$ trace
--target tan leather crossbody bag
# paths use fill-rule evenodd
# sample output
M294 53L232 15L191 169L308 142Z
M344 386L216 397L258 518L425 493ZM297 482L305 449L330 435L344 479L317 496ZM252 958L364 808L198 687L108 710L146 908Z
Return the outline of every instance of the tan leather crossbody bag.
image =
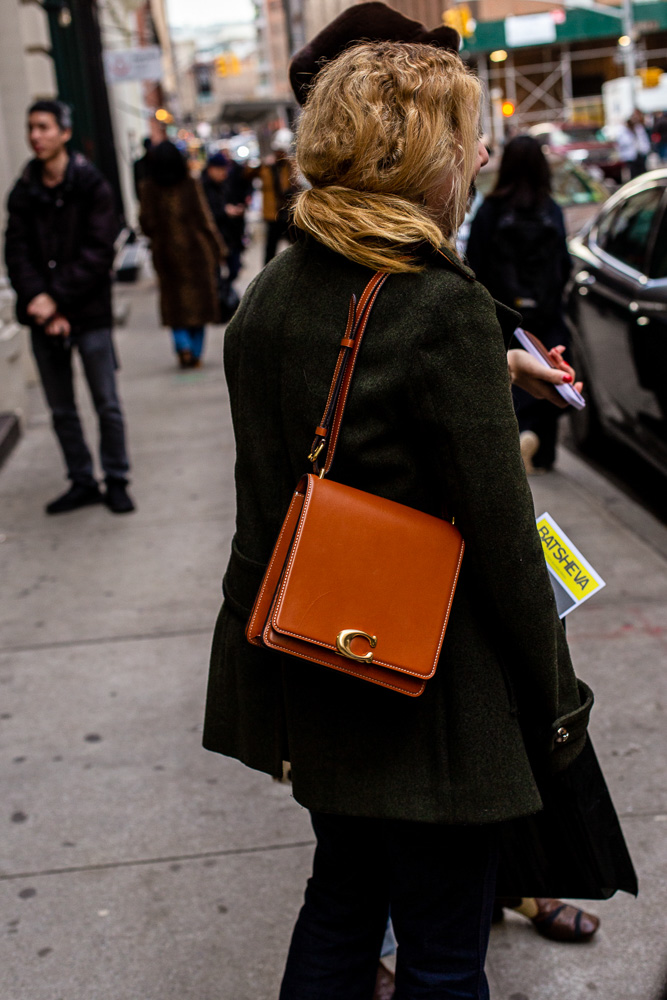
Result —
M245 634L252 644L279 650L411 696L419 696L436 670L465 545L458 529L450 522L325 478L331 468L358 352L373 304L388 274L378 272L367 285L358 303L352 295L347 325L325 410L309 456L314 472L303 476L296 489L257 596Z

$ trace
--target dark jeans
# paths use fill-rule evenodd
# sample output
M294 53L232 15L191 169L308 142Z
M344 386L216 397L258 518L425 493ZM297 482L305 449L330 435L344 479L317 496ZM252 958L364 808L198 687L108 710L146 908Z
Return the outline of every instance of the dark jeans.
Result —
M524 390L513 385L512 394L520 432L529 430L537 434L540 444L532 460L534 467L550 470L555 462L558 431L558 422L563 411L547 400L537 400Z
M226 261L228 271L228 275L230 282L236 281L241 268L241 249L230 249Z
M497 849L491 828L464 828L412 822L335 816L315 812L311 818L317 839L313 871L293 934L279 1000L371 1000L389 908L398 944L395 1000L464 1000L487 1000L489 995L484 966L494 897Z
M642 154L638 154L635 160L629 162L630 174L630 178L633 179L640 176L646 172L646 156Z
M60 337L50 337L40 330L32 330L32 346L47 402L52 412L52 422L65 459L69 478L75 483L90 484L94 481L92 456L84 438L75 398L72 365L72 346ZM129 469L125 440L124 424L116 387L116 363L110 328L86 331L73 339L73 345L78 349L99 422L101 466L107 478L126 479Z
M277 254L278 243L282 240L292 241L289 224L289 219L287 215L280 215L275 221L266 221L265 265Z

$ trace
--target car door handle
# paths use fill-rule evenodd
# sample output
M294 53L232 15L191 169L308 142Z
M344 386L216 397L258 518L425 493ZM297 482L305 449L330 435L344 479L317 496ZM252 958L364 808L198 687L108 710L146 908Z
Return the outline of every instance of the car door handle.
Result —
M588 295L589 289L593 289L597 296L625 309L629 308L634 311L629 296L618 292L604 283L599 282L594 279L591 283L579 285L578 291L580 295ZM636 310L638 304L634 303Z

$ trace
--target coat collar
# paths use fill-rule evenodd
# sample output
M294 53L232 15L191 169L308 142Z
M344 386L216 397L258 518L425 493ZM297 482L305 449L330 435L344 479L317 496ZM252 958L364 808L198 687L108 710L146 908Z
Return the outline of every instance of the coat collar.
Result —
M31 197L41 200L49 200L48 190L42 183L42 166L39 160L34 158L27 162L21 176L21 180L27 187ZM61 186L63 191L69 194L74 188L79 175L86 166L88 162L82 154L76 151L70 154L63 181Z
M516 328L521 325L522 319L520 314L497 300L493 299L494 304L498 321L501 328L506 349L509 349L510 343L513 335Z
M521 324L521 317L519 313L494 299L494 304L498 321L502 331L503 338L506 348L508 348L515 329ZM474 272L457 257L452 250L446 247L442 247L432 253L431 258L438 266L450 266L471 281L477 281Z
M475 281L475 273L448 247L442 246L438 248L432 248L431 258L441 266L446 266L445 261L458 272L465 276L468 280Z

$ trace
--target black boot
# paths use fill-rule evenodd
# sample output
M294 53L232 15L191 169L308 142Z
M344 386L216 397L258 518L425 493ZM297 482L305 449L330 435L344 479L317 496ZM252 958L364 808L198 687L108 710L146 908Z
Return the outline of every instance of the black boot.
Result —
M47 514L56 514L71 511L84 506L100 503L104 498L96 483L85 484L74 482L66 492L46 505L45 510Z
M106 478L106 492L104 497L104 501L111 511L115 513L128 513L135 510L135 505L127 491L127 484L124 479L116 478Z

